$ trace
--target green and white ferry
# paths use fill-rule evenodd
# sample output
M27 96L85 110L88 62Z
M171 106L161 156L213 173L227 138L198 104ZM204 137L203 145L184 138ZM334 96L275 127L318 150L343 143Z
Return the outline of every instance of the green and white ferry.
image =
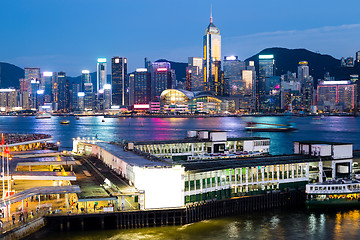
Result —
M326 181L312 184L306 184L306 191L307 197L306 204L308 208L346 207L355 207L360 206L360 180L355 180L334 179Z

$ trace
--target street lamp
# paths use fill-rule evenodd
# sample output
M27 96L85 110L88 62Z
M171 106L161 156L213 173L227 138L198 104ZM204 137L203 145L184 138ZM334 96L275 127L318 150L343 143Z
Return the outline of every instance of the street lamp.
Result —
M61 151L61 144L59 140L57 143L56 143L58 147L58 151Z
M65 150L62 152L65 154L66 160L66 166L67 164L67 151Z

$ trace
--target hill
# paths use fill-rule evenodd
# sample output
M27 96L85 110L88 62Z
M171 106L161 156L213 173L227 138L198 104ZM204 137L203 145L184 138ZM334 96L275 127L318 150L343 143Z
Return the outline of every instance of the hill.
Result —
M8 88L10 87L19 88L20 84L19 85L19 80L20 78L24 78L24 69L23 69L12 64L1 62L0 63L0 87L3 88Z
M350 74L360 74L360 64L357 64L353 67L340 67L340 60L333 57L329 55L325 55L317 53L304 49L297 49L275 48L268 48L263 50L255 55L245 60L246 61L254 61L256 69L258 69L258 56L265 54L273 54L275 59L275 68L276 66L275 74L278 76L284 74L288 71L297 72L298 63L301 61L307 61L309 65L310 70L310 74L314 77L315 80L319 79L323 79L325 73L329 72L331 76L338 80L345 79L349 79Z

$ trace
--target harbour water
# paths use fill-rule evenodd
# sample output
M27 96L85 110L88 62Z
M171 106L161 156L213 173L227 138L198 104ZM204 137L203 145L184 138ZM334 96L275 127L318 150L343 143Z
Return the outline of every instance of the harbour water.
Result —
M233 117L225 118L123 118L81 117L78 121L73 117L53 117L49 119L35 119L35 117L0 117L0 132L32 133L46 133L52 135L54 139L61 141L61 149L71 150L72 144L72 138L81 137L87 137L91 138L96 136L100 139L109 141L134 140L161 140L182 138L186 137L186 130L199 129L213 129L229 131L229 136L259 136L271 138L270 153L275 154L287 154L292 153L292 142L296 140L316 140L353 143L355 149L360 149L360 118L348 117L327 117L321 120L315 120L311 117L247 117L237 118ZM359 239L360 233L360 211L356 209L350 210L330 212L326 211L316 212L310 212L305 209L294 209L290 210L277 210L236 216L229 218L215 219L184 226L165 227L144 229L114 230L86 232L55 233L43 231L36 234L30 239L147 239L297 239ZM244 130L246 121L251 121L282 124L292 121L299 131L289 132L283 132L251 133ZM70 120L70 124L64 126L59 123L66 119Z

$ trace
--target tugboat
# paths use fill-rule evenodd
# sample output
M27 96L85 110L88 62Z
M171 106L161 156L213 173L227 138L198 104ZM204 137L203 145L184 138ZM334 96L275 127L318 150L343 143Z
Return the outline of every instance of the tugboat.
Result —
M355 207L360 206L360 180L355 180L333 179L328 181L311 184L306 184L306 191L307 197L306 204L309 209L313 208L332 207Z

